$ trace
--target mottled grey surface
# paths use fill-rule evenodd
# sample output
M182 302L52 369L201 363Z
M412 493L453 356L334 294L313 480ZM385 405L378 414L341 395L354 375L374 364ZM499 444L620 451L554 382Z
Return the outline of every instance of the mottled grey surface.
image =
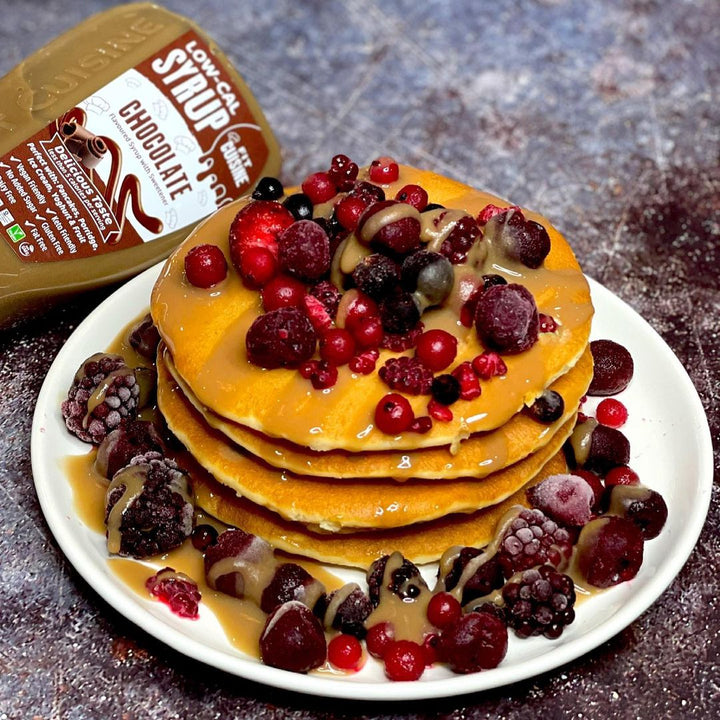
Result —
M285 151L285 178L293 181L326 164L332 154L342 151L363 162L383 153L463 179L543 212L569 236L587 271L637 309L660 333L685 364L703 400L715 439L720 433L720 303L717 274L720 269L720 6L716 0L669 2L658 0L611 1L389 2L194 2L179 0L168 5L198 20L231 56L263 105ZM259 686L209 669L172 651L123 619L89 588L61 555L42 517L32 485L29 452L31 413L50 361L77 324L108 292L85 296L20 329L0 334L0 718L86 719L403 717L408 718L710 718L720 708L720 579L720 512L715 491L708 521L694 554L667 592L631 627L578 661L529 681L486 693L431 702L375 705L309 698ZM1 1L0 71L6 71L37 47L92 12L113 4L100 1L25 3Z

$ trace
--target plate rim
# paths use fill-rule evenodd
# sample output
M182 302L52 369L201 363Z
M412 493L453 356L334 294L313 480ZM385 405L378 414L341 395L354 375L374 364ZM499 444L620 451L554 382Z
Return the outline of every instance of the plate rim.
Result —
M68 561L98 595L119 613L158 640L184 655L234 675L270 686L316 696L357 699L360 692L363 700L382 701L415 700L454 696L497 688L548 672L584 655L608 640L630 624L655 603L680 572L689 558L705 524L712 493L714 464L711 434L704 408L695 387L678 358L653 327L628 304L592 278L588 278L594 299L617 304L633 323L640 323L663 348L667 357L683 384L681 390L699 421L695 436L701 451L698 460L698 498L680 543L661 571L649 578L640 592L608 619L579 636L543 654L512 665L478 673L439 678L428 678L413 683L367 682L349 676L345 679L315 675L302 675L270 667L240 654L233 655L200 642L157 618L126 594L120 594L110 578L93 570L91 558L83 551L82 544L65 525L68 519L53 500L50 485L43 476L41 453L44 448L44 427L47 410L57 403L57 386L55 380L67 357L84 335L113 304L151 285L165 264L160 262L121 286L92 311L76 328L53 360L37 398L31 433L31 459L34 483L43 514L55 540Z

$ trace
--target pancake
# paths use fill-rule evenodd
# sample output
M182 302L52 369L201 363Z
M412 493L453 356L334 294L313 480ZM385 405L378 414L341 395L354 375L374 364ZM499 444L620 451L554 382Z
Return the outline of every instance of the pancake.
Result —
M437 561L444 551L454 545L484 546L491 541L496 527L502 516L516 504L527 505L524 486L501 503L471 514L456 514L430 522L395 529L351 534L334 534L313 532L301 524L285 520L278 515L243 498L239 498L231 489L217 482L200 467L192 469L196 501L206 512L225 523L242 529L265 539L277 549L336 565L356 566L366 570L372 562L383 555L398 551L416 564ZM568 472L563 453L559 452L553 456L538 475L536 481L553 474Z
M476 400L454 402L451 422L436 422L427 434L405 433L393 438L374 427L374 408L388 389L376 373L356 375L346 366L340 368L338 383L323 391L316 390L295 370L258 368L247 361L244 340L249 327L262 311L259 293L245 287L232 267L223 283L209 290L193 287L184 280L184 257L193 246L213 242L229 257L228 231L235 214L249 201L248 197L223 208L195 229L167 262L153 290L151 305L153 319L170 350L178 372L201 403L225 419L313 450L338 450L368 452L454 445L475 433L489 431L502 426L526 404L530 403L548 386L572 368L584 352L588 342L592 311L588 285L567 242L544 218L527 210L525 216L544 225L551 239L551 250L537 271L505 261L488 240L489 256L478 270L456 265L455 273L493 272L524 285L534 296L539 311L552 316L559 324L556 332L542 333L532 348L516 355L504 355L508 374L483 382L483 392ZM417 183L428 189L431 201L476 215L488 203L507 207L507 202L435 174L400 165L399 180L385 187L386 197L393 197L404 184ZM457 310L442 307L426 311L421 318L427 329L439 327L450 330L458 339L457 364L473 358L484 350L474 328L466 328L457 322ZM427 396L409 397L416 416L426 415ZM378 366L397 354L382 350Z
M398 483L390 479L349 479L337 482L323 478L301 476L269 466L231 444L223 434L209 427L170 379L163 365L158 364L158 405L170 429L199 464L213 475L215 479L239 495L280 515L285 519L331 531L364 528L372 529L393 528L435 519L453 513L474 511L500 502L534 477L560 448L571 433L575 423L574 416L559 429L545 447L521 461L480 480L471 478L444 481L422 480Z
M166 347L162 346L158 355L159 383L169 382L168 373L180 387L184 396L202 416L209 426L221 432L231 441L272 466L288 470L296 474L319 477L348 478L438 479L444 480L461 477L481 478L517 462L548 443L559 428L573 416L592 379L592 356L588 347L574 367L550 386L559 393L565 401L565 412L556 422L544 426L523 413L516 415L500 428L486 433L475 434L460 444L457 453L452 454L448 447L419 449L411 451L389 451L370 453L349 453L341 450L317 452L281 440L269 438L244 426L228 421L202 406L177 371Z

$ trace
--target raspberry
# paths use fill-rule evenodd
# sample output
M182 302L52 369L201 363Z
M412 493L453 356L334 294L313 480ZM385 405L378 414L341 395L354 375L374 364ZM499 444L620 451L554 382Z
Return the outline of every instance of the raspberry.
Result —
M460 383L452 374L444 374L435 377L432 381L431 389L431 393L435 401L446 406L451 405L457 401L460 397L461 388Z
M447 662L453 672L466 674L496 667L506 655L508 643L508 635L506 625L492 614L485 612L470 612L462 616L454 623L444 629L440 636L438 647L438 654L441 660Z
M582 526L590 520L595 499L593 490L585 479L575 475L560 474L547 477L538 484L530 488L525 492L532 507L539 509L553 520L567 526Z
M362 647L358 639L352 635L340 634L332 639L328 645L328 659L331 664L337 668L345 670L358 670L362 663L363 652Z
M371 162L369 169L369 176L371 181L383 184L389 184L395 182L399 176L399 169L398 165L393 158L386 156L381 156Z
M415 681L421 677L425 668L425 653L422 646L412 641L406 640L393 641L386 650L383 657L385 664L385 673L388 679L395 681Z
M282 183L279 179L269 176L265 176L259 180L252 194L253 200L265 200L270 201L277 200L283 196L284 190Z
M319 347L320 358L336 366L340 366L348 363L355 353L355 342L352 336L348 330L339 328L332 328L324 333L321 337Z
M527 409L528 414L534 419L541 423L548 424L552 423L559 419L563 415L565 407L563 398L560 394L552 390L545 390Z
M521 209L517 206L512 206L508 208L499 207L492 204L487 204L480 212L477 219L478 223L484 225L492 218L498 215L507 212L510 208L521 214Z
M277 258L277 239L280 233L294 222L293 216L283 205L269 200L256 200L243 207L238 213L232 222L229 233L230 255L233 265L239 270L241 266L243 253L250 247L262 247L269 251L273 256Z
M380 302L379 308L380 318L385 332L396 334L405 334L416 326L420 318L420 312L412 294L398 289Z
M510 209L496 215L486 224L486 231L496 245L501 246L509 257L520 262L531 269L535 269L541 266L551 247L550 238L545 228L540 224L534 221L525 219L522 213L517 210Z
M112 553L141 558L166 552L180 545L192 533L194 509L187 473L180 470L174 461L162 458L157 451L134 457L129 465L117 472L109 486L106 495L105 521L108 529L108 551ZM140 492L136 490L139 482Z
M613 398L607 398L600 402L596 410L596 419L603 425L617 429L623 426L627 420L628 416L628 411L623 403Z
M444 330L435 329L424 332L418 339L415 352L416 356L423 364L434 372L443 370L453 363L457 353L457 338Z
M477 377L473 370L470 362L467 361L462 363L452 371L452 375L458 380L460 393L460 398L464 400L473 400L481 395L481 388Z
M367 295L378 301L390 294L399 282L400 272L396 263L386 256L375 253L364 258L356 265L352 273L352 278L356 286Z
M479 338L489 349L510 354L519 353L532 347L537 340L539 323L538 312L533 295L523 285L511 284L494 286L483 292L478 299L475 318L476 327Z
M311 358L315 351L316 341L315 332L307 316L299 309L290 307L277 309L260 316L253 322L246 336L246 347L248 359L253 364L270 369L281 367L297 367L303 362Z
M218 246L207 244L203 244L192 248L185 257L184 264L186 278L192 285L202 288L209 288L224 280L227 274L227 262L224 255Z
M353 162L346 155L338 154L332 158L331 165L328 174L330 180L336 187L339 192L346 192L352 189L359 171L357 164Z
M332 326L332 319L325 306L322 302L312 295L304 295L302 298L302 304L310 321L316 333L322 337L324 333L328 332Z
M282 274L275 277L271 280L262 288L261 293L263 308L268 312L286 307L303 307L303 299L305 295L305 285L298 280L286 275Z
M306 281L316 281L330 269L330 244L328 234L318 224L310 220L301 220L292 224L281 233L277 240L280 266L290 274Z
M498 559L507 578L514 573L544 563L549 563L557 567L564 565L572 552L572 541L568 531L549 518L539 509L522 509L504 526L498 549Z
M424 326L422 322L418 322L416 326L405 334L391 333L384 333L380 347L399 353L410 349L416 346L418 340L424 330Z
M406 185L398 191L394 199L411 205L421 212L424 210L428 203L428 194L421 186L413 184Z
M332 282L325 280L314 285L308 290L309 294L318 299L322 303L331 319L335 319L342 294Z
M409 429L409 428L415 416L408 400L402 396L397 394L392 393L384 396L379 402L376 407L375 414L375 424L380 431L386 434L395 436Z
M632 357L626 348L612 340L594 340L590 345L594 363L593 379L588 390L588 394L594 396L601 396L614 395L625 389L632 379L634 372L634 365Z
M122 424L134 419L137 414L140 389L133 370L127 366L122 356L98 353L86 359L77 371L66 400L60 406L67 429L85 443L100 444L107 434Z
M189 577L183 573L177 573L172 567L165 567L146 581L145 586L150 593L169 606L174 613L183 618L194 619L199 619L199 604L201 597L197 584Z
M409 560L403 557L401 565L392 572L385 586L388 590L400 598L411 600L418 597L423 590L427 590L427 586L417 566ZM367 581L370 600L374 608L380 604L380 590L385 578L385 572L388 561L391 556L385 555L373 562L367 573ZM395 553L396 558L400 553Z
M430 417L441 422L451 422L454 416L449 407L438 402L437 400L433 399L428 404L428 412Z
M490 352L486 351L474 358L472 362L472 367L477 376L485 381L495 376L501 376L507 374L507 367L501 356L495 352Z
M371 374L375 369L378 356L377 351L366 351L352 358L349 363L349 368L353 372L365 375Z
M440 249L440 253L449 259L453 265L461 264L465 262L469 252L476 240L482 237L482 232L476 221L469 215L463 217L457 222L448 236L442 243Z
M414 395L430 394L433 377L432 371L415 358L402 356L388 359L379 371L379 376L390 389Z
M576 598L572 579L568 576L558 572L551 565L543 565L525 571L505 585L502 594L505 605L505 616L508 624L520 638L525 638L535 635L542 635L553 640L560 636L566 626L573 622L575 617L574 606Z
M328 173L324 172L317 172L308 176L302 183L302 190L310 199L313 205L319 204L327 201L334 197L337 192L335 184Z

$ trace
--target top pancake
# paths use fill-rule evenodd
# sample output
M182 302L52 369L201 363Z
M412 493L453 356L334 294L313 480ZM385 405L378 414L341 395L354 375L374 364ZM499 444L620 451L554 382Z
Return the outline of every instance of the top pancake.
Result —
M588 343L592 312L588 285L566 240L542 217L526 210L524 215L545 225L551 240L551 251L538 271L492 263L480 272L496 272L529 288L540 311L551 315L559 325L555 333L542 333L533 347L518 355L504 355L508 374L482 383L482 395L474 400L453 403L453 421L435 423L428 434L406 433L394 438L374 428L374 408L388 389L376 373L355 376L346 365L340 368L337 385L322 391L316 390L295 370L258 368L247 361L244 338L253 320L263 312L259 293L245 287L231 266L225 281L207 291L191 286L184 278L184 257L193 246L209 242L221 248L229 260L228 231L235 214L249 199L242 199L221 209L194 230L166 264L153 290L151 308L154 320L171 353L178 372L201 403L220 416L275 437L318 451L342 449L350 452L409 449L453 445L474 433L498 428L574 365ZM419 184L427 190L431 201L476 215L489 203L507 207L507 202L441 176L401 165L399 179L385 188L386 197L392 197L407 183ZM441 307L423 313L425 328L443 327L459 338L456 365L484 351L474 328L466 328L457 323L457 313ZM408 397L417 416L427 414L427 396ZM397 353L382 350L377 367Z

